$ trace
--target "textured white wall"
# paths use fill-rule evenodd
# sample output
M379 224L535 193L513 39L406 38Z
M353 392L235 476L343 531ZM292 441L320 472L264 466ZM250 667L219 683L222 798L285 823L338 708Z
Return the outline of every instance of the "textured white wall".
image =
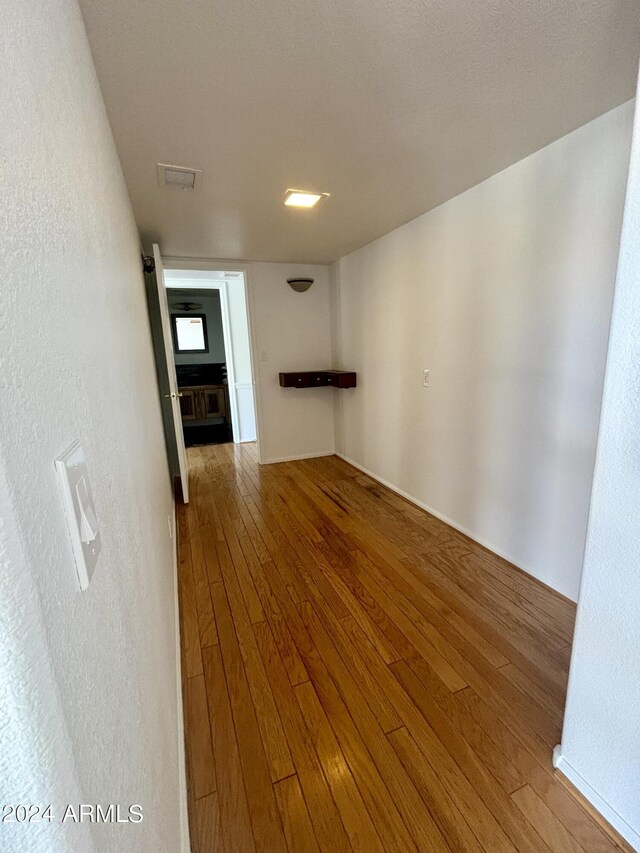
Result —
M336 392L330 388L308 389L286 389L279 386L279 372L331 368L331 344L329 270L328 266L261 263L252 263L248 269L248 279L257 389L260 401L261 429L261 459L263 463L289 458L331 454L334 448L333 396ZM295 293L287 283L287 279L296 276L315 278L315 282L306 293Z
M2 65L0 153L2 200L0 207L0 374L3 378L0 427L2 526L0 552L3 593L0 668L0 802L52 802L57 809L68 802L143 804L144 822L136 826L0 825L0 849L33 853L175 851L181 849L173 551L166 522L172 506L136 230L76 0L6 0L0 34ZM52 460L77 437L84 444L104 548L89 590L80 594Z
M0 645L0 797L2 803L44 804L53 803L55 808L62 803L83 801L75 768L71 742L58 692L53 664L49 651L38 588L26 561L19 527L9 495L4 466L0 464ZM66 853L95 850L88 825L43 822L28 825L4 823L0 825L0 850L10 853Z
M334 269L334 347L339 366L359 372L357 390L337 395L336 450L435 511L565 595L576 599L582 560L627 166L633 105L628 102L452 200L342 259ZM422 368L431 370L431 389L422 388Z
M627 838L640 851L640 394L640 115L636 115L631 163L617 277L584 566L579 602L562 741L560 767Z

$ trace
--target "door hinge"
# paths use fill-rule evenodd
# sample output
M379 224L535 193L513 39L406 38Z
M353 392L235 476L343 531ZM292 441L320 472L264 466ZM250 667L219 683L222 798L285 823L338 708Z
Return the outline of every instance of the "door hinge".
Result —
M153 257L149 256L142 256L142 260L143 268L144 273L151 273L155 271L155 262Z

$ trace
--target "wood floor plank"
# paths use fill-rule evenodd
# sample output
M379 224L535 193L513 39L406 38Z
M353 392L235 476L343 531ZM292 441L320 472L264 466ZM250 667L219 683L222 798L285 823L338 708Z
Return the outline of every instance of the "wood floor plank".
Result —
M619 853L618 846L603 830L601 824L596 821L591 814L584 809L559 781L556 774L546 772L540 766L536 765L527 773L527 781L538 796L569 831L587 853ZM626 844L622 847L626 852L631 850Z
M401 547L394 543L367 517L361 514L357 517L350 516L348 522L352 537L361 550L371 558L374 555L392 564L396 564L407 558ZM435 559L439 567L438 571L451 567L454 579L458 580L457 574L461 557L469 555L468 544L465 540L462 547L457 547L453 553L449 552L449 542L443 542L439 549L431 549L423 555L421 568L430 568ZM522 624L523 613L519 622L517 608L498 608L503 618L508 621L507 628L516 631L516 635L524 646L528 643L538 644L540 650L546 649L546 638L541 634L529 631L526 625ZM496 620L495 608L485 605L484 612L490 620ZM462 591L461 587L447 578L455 590ZM477 609L481 607L482 602L476 601L473 606ZM336 521L340 523L339 516ZM449 536L450 541L455 541Z
M194 799L198 799L212 793L216 790L215 764L212 746L209 715L204 674L186 679L185 686L185 714L186 748Z
M437 757L437 773L442 776L444 785L453 799L465 813L473 815L473 822L476 829L485 840L492 839L492 850L514 850L513 846L502 832L488 807L484 804L471 784L461 770L447 752L416 705L412 703L392 674L389 667L382 666L374 669L382 691L393 702L415 740L422 745L428 745L429 754ZM433 673L430 674L429 686L444 695L453 698L454 694L450 694Z
M312 737L307 728L287 677L268 623L254 624L253 629L265 666L271 674L273 688L280 713L289 737L289 743L299 780L321 850L346 851L350 848L343 824L333 799L312 741Z
M463 562L473 565L478 570L496 577L503 584L534 605L537 612L545 613L554 618L558 633L566 637L567 642L571 642L572 636L573 620L575 616L576 605L540 582L532 579L525 573L476 543L468 542L471 553L468 557L463 558Z
M524 694L529 697L544 710L547 717L554 722L557 727L561 729L563 716L563 706L551 695L538 685L525 673L512 664L506 666L501 668L500 672L505 677L517 688Z
M336 572L343 572L342 577L356 596L377 622L383 626L387 636L393 636L397 647L402 648L403 641L402 636L398 634L396 625L390 621L386 612L376 604L373 608L368 590L364 592L358 582L353 576L353 572L359 570L360 566L353 565L353 554L348 556L350 571L344 572L346 567L334 564ZM538 728L546 737L549 742L558 736L556 725L546 725L543 716L539 714L539 709L518 690L514 690L511 685L506 685L506 680L503 676L492 673L486 673L489 681L495 683L498 678L503 689L511 688L510 701L517 702L521 704L535 721ZM423 657L430 657L432 663L439 658L433 658L432 648L418 641ZM392 550L384 548L385 559L397 564L397 560ZM370 574L372 565L370 560L366 559L360 553L360 565L365 566ZM465 647L470 650L474 660L478 657L477 649L463 640ZM458 666L463 662L454 653L454 649L448 648L449 657L453 655ZM477 681L476 673L467 667L466 672ZM407 630L415 639L416 633L410 624ZM411 656L412 652L402 649L405 656ZM366 582L362 575L357 576ZM487 687L483 681L480 686ZM404 617L400 616L401 623ZM373 591L377 590L374 585Z
M210 524L205 524L200 529L200 536L203 550L205 557L208 580L210 584L218 582L222 579L221 576L220 566L213 532Z
M191 562L191 552L188 542L180 547L178 570L180 612L181 648L185 677L190 678L202 674L203 670L196 598L196 591Z
M406 728L403 727L388 735L389 739L433 816L450 849L456 853L481 853L484 849L481 845L434 770L422 754Z
M243 850L252 853L255 849L251 821L245 792L242 767L237 744L232 711L230 706L220 647L208 647L203 653L205 679L209 708L214 753L216 758L216 776L220 814L221 831L225 851Z
M502 828L517 850L544 850L544 845L533 828L518 819L508 795L500 786L495 784L495 779L476 754L473 748L457 730L404 661L392 665L392 669L415 703L449 754L454 755L456 762L487 807L498 820Z
M450 691L455 691L466 687L466 682L433 645L407 617L398 603L394 601L377 585L364 568L365 564L362 553L357 552L348 566L335 566L342 579L372 619L392 645L396 652L405 657L415 652L427 661Z
M271 853L287 849L278 815L270 776L253 704L234 628L225 590L222 584L215 584L212 588L214 609L219 631L220 643L228 693L236 732L238 748L256 850Z
M302 683L308 680L308 674L292 637L288 626L278 602L264 571L260 570L253 578L264 609L279 652L292 685ZM272 567L271 575L272 579L276 572L275 567Z
M189 539L194 586L199 635L201 648L218 644L218 639L209 588L209 578L206 559L201 538L201 528L198 524L189 521Z
M288 848L291 853L321 853L317 842L297 776L293 775L280 781L273 786L283 825Z
M217 794L213 793L195 802L196 822L196 847L197 853L224 853Z
M237 641L244 664L244 671L251 695L266 757L269 765L271 778L273 782L291 775L295 772L287 741L271 690L269 679L264 667L252 630L249 616L234 567L227 563L222 563L222 571L226 596L232 616Z
M374 824L375 828L383 843L385 851L393 851L397 853L401 851L416 850L416 846L412 840L400 814L397 803L393 800L375 763L370 754L358 728L333 683L326 673L316 670L313 682L320 693L323 709L331 725Z
M366 613L349 589L334 570L336 561L340 562L340 555L336 552L337 540L341 532L332 525L328 528L328 518L315 510L303 495L303 509L299 508L296 517L302 517L308 520L312 519L325 533L306 541L312 563L323 568L322 586L321 590L331 605L334 613L341 619L349 615L353 617L376 647L384 660L389 663L402 657ZM290 485L289 501L284 502L288 512L290 508L296 505L295 500L301 497ZM290 536L291 543L298 548L304 543ZM285 513L283 510L278 517L278 522L282 524ZM333 591L339 596L341 602L337 605ZM284 525L284 531L291 530L291 525ZM372 598L369 605L375 605ZM283 493L279 492L280 499ZM330 591L327 584L332 587Z
M339 615L332 610L330 601L325 600L321 589L317 589L310 585L309 590L314 606L333 642L339 655L357 681L359 688L371 710L383 731L390 731L401 726L402 722L392 706L379 691L379 686L369 668L358 647L351 642Z
M265 616L250 575L249 569L239 544L233 525L230 520L227 506L221 506L220 513L227 547L234 567L235 573L245 601L246 608L252 623L264 621Z
M484 729L488 736L526 780L531 779L530 775L536 767L542 767L546 773L551 773L552 769L549 747L539 739L508 704L497 702L492 703L493 694L488 695L486 702L470 687L456 694L456 699L479 723Z
M269 553L273 563L283 580L287 588L292 594L292 598L295 602L299 602L307 598L307 593L296 566L294 557L280 535L279 527L274 523L270 526L270 515L267 509L258 506L251 496L244 496L245 503Z
M446 552L435 554L431 552L414 563L414 570L422 570L422 575L426 574L430 582L436 589L450 593L453 601L462 602L468 612L475 613L480 625L494 628L494 636L508 637L508 643L533 662L542 659L552 675L562 666L561 649L557 642L548 642L545 634L539 626L528 624L523 615L516 607L500 605L488 600L482 594L478 595L473 587L469 588L467 583L461 583L458 573L459 558Z
M344 753L377 831L384 843L386 851L403 851L416 849L413 842L349 712L309 636L297 610L288 595L281 591L280 596L284 614L313 682L322 693L322 703L341 748ZM289 686L283 678L278 656L267 623L254 626L254 632L265 645L265 665L272 674L279 699L279 706L282 718L287 720L286 727L290 735L290 744L300 780L322 850L349 849L344 833L340 833L333 820L333 812L326 800L327 789L317 756L310 743L310 735L300 716L298 705ZM322 784L317 784L316 769L320 772ZM308 771L314 771L312 776L307 780ZM330 817L334 824L326 824ZM295 713L290 701L295 703ZM345 848L341 846L344 836Z
M454 638L458 635L470 642L493 666L500 667L509 663L509 659L497 649L477 630L438 597L406 567L404 560L398 562L392 567L384 561L370 561L369 565L375 568L378 574L383 576L407 598L413 601L424 617L442 633Z
M277 570L265 545L243 500L236 500L234 504L238 512L238 521L236 525L236 533L247 562L257 594L266 617L269 621L278 648L292 685L308 681L308 676L282 615L281 609L271 588L268 577L274 578Z
M537 831L545 841L550 850L554 853L586 853L583 849L551 811L535 793L530 786L526 785L510 796L525 816L531 825L536 827Z
M334 681L338 681L343 699L353 718L357 720L364 741L418 849L432 851L447 850L446 844L425 805L367 705L357 685L332 643L313 608L309 603L302 603L301 614L313 640L330 672ZM324 689L318 685L321 697Z
M620 847L554 776L550 748L559 741L575 612L573 604L335 456L260 467L254 445L227 445L189 448L192 504L177 507L179 596L190 820L195 853L274 851L325 853L423 850L480 853L620 853Z
M391 619L407 638L419 651L426 658L430 660L434 668L451 690L463 689L466 683L449 663L418 628L415 620L408 619L402 609L370 578L359 575L359 579L370 597L370 601L374 601L380 605L387 619ZM330 503L327 512L332 514L334 518L339 518L341 513L334 511ZM305 491L311 495L315 492L308 484ZM355 561L362 555L355 555ZM410 605L404 601L405 608ZM340 612L336 607L336 613ZM331 541L332 547L335 542Z
M438 689L425 667L414 659L410 661L401 661L391 667L398 680L412 697L414 703L422 712L436 731L443 725L453 727L457 732L456 737L461 739L456 754L462 758L468 748L499 783L506 793L510 793L524 785L526 780L504 753L496 747L483 728L459 702L457 697L465 690L452 695ZM419 692L415 694L410 693L412 685L419 685ZM443 738L448 737L445 731ZM423 701L426 697L428 705Z
M352 849L364 853L384 852L384 846L375 829L347 762L311 683L307 682L296 687L294 691L305 719L315 747L350 841Z

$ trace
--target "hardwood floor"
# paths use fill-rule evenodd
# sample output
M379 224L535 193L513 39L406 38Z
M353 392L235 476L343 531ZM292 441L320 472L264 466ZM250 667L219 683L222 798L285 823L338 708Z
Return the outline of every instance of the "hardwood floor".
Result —
M192 503L179 509L179 581L191 838L194 853L341 851L576 851L607 853L621 849L554 777L551 748L559 742L575 605L335 457L258 467L254 444L190 448Z

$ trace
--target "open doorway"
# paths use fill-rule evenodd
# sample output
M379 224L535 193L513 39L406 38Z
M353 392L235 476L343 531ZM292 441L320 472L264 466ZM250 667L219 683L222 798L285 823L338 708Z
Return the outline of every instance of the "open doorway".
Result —
M199 445L232 441L236 443L255 442L259 460L259 427L254 384L246 276L244 269L235 265L225 269L190 259L163 259L159 245L153 243L153 256L144 257L150 321L170 473L177 494L185 503L189 503L189 461L184 444ZM222 341L218 338L222 326Z
M243 272L165 269L164 274L170 319L184 442L187 447L228 442L251 442L256 440L256 421L245 283Z

